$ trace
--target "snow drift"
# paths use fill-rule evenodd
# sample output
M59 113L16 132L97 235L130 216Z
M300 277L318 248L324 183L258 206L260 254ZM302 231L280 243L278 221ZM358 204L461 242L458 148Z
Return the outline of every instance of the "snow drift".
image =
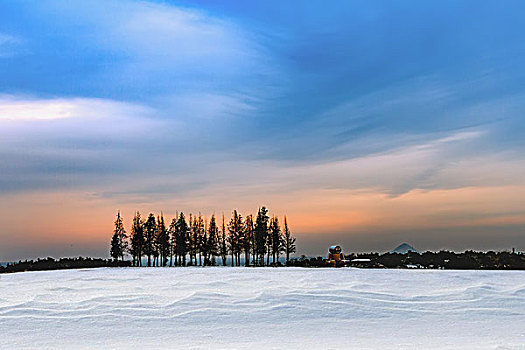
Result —
M469 271L270 268L112 268L19 273L0 276L0 349L93 348L131 349L140 348L212 348L220 349L243 348L301 349L383 348L422 349L427 348L468 349L493 349L498 348L525 349L525 273L521 271Z

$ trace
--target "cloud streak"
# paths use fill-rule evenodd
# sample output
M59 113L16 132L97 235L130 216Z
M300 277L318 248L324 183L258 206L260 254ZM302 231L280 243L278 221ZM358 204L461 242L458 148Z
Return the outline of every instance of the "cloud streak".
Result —
M50 120L72 118L97 119L102 120L112 118L127 117L132 118L138 115L146 115L152 112L145 107L102 99L84 98L74 98L70 99L62 98L47 99L27 98L11 96L0 96L0 121L17 121Z

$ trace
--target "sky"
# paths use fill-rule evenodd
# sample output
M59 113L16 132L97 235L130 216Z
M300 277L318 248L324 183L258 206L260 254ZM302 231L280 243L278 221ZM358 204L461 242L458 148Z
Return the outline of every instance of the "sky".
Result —
M91 1L26 0L1 0L0 9L0 261L51 256L108 256L114 217L120 209L129 228L134 211L161 213L169 220L178 212L229 217L235 208L245 217L264 205L282 221L286 214L300 254L323 255L330 244L341 244L346 252L387 251L406 241L420 250L511 249L525 250L525 11L523 1L292 1L184 1L95 0Z

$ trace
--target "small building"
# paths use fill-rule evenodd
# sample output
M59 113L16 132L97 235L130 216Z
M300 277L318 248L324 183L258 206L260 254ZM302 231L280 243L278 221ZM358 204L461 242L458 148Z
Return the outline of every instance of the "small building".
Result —
M349 265L353 267L366 268L381 267L380 265L373 263L371 259L367 258L354 258L356 259L352 259L349 263Z

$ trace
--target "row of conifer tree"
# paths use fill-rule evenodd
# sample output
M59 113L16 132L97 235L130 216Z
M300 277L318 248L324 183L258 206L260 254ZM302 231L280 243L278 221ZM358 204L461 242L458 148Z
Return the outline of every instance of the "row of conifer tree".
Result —
M122 217L119 210L115 222L115 228L112 236L110 254L114 260L124 260L125 255L131 255L133 266L185 266L189 265L214 266L220 263L225 267L229 256L231 266L241 266L241 259L245 266L279 265L279 257L285 255L287 265L291 254L296 252L295 239L291 235L285 215L282 229L276 216L270 218L266 207L261 207L255 218L250 214L244 219L235 209L227 225L223 214L221 228L217 222L215 215L211 216L209 222L200 215L196 216L190 214L188 222L182 212L172 219L168 227L162 214L156 217L152 212L144 221L139 212L135 212L129 236L125 231Z

